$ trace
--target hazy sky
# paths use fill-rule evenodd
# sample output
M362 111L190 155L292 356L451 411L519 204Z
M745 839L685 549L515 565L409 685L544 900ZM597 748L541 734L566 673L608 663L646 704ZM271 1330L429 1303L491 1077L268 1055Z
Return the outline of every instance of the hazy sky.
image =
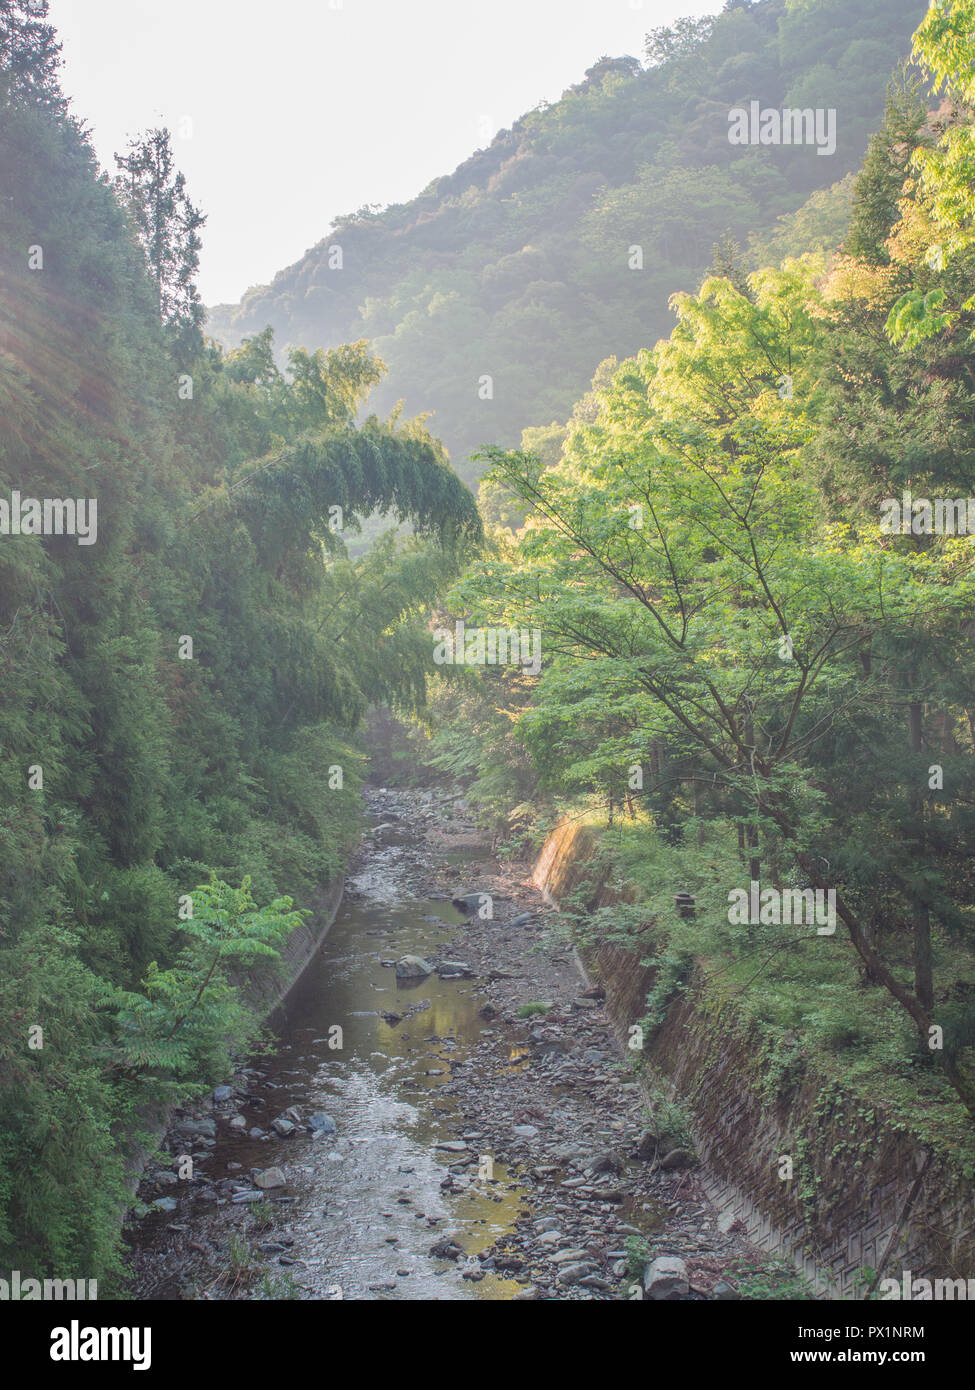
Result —
M602 55L642 57L645 32L685 14L701 15L722 9L721 0L350 0L53 0L49 10L64 45L63 85L77 115L88 120L100 161L114 172L113 152L124 147L128 135L165 122L173 132L176 155L192 199L207 215L200 283L206 303L236 300L250 285L264 283L324 236L333 217L369 203L405 202L542 100L554 100Z

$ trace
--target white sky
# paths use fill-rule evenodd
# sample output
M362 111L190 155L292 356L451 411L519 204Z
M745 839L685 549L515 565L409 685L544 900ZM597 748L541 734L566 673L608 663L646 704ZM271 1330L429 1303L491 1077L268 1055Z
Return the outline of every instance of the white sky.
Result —
M721 0L378 0L95 0L51 0L50 15L63 43L62 84L76 115L88 121L101 164L114 172L113 152L124 148L128 136L165 122L173 132L175 151L192 199L207 215L199 284L205 303L236 301L250 285L265 283L324 236L333 217L365 204L405 202L543 99L553 101L602 55L643 57L645 33L684 14L701 15L722 9ZM191 138L177 138L185 117L192 120Z

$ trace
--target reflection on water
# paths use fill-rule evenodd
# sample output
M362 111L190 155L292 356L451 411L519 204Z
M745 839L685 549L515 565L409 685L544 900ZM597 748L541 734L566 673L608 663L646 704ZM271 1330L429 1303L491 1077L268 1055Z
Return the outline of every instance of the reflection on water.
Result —
M334 1134L314 1139L302 1128L288 1138L252 1138L218 1123L217 1144L206 1170L216 1179L277 1165L285 1169L289 1185L270 1194L266 1208L294 1237L294 1279L314 1296L354 1298L509 1299L521 1286L490 1272L478 1281L461 1279L465 1261L453 1262L429 1254L434 1243L449 1238L471 1257L512 1226L525 1196L500 1164L492 1164L442 1088L454 1069L467 1065L470 1043L490 1029L480 1018L471 980L441 981L435 974L410 985L399 984L389 963L405 954L442 955L451 930L464 919L446 902L425 900L396 903L395 883L371 861L355 883L363 899L346 898L320 952L273 1021L277 1042L272 1055L255 1058L242 1111L248 1127L269 1131L273 1119L296 1106L303 1118L322 1110L336 1122ZM254 1243L276 1239L274 1227L255 1232L252 1215L241 1211L242 1229ZM466 1152L436 1150L434 1146L466 1135ZM150 1247L154 1228L161 1240L163 1221L151 1220L139 1243Z
M442 981L434 974L418 982L398 983L393 969L380 963L406 954L437 955L452 926L464 920L446 903L417 899L404 907L353 902L341 910L322 951L287 1000L285 1016L277 1022L283 1045L272 1064L261 1068L278 1088L256 1122L263 1127L290 1105L331 1114L338 1131L334 1140L284 1140L281 1157L295 1160L295 1141L309 1152L301 1160L312 1166L307 1192L298 1189L294 1221L307 1260L323 1259L329 1285L340 1283L346 1297L369 1296L368 1284L394 1283L400 1297L509 1297L519 1286L489 1273L479 1282L461 1281L456 1266L428 1254L431 1244L448 1236L472 1256L512 1225L522 1198L501 1164L485 1164L476 1138L454 1115L452 1098L436 1094L453 1069L467 1064L469 1045L485 1028L470 981ZM463 1191L441 1192L450 1161L475 1158L452 1179ZM452 1154L432 1147L470 1132L468 1153ZM292 1079L287 1057L297 1051L307 1070ZM342 1031L342 1051L328 1046L336 1024ZM265 1143L259 1161L269 1163Z

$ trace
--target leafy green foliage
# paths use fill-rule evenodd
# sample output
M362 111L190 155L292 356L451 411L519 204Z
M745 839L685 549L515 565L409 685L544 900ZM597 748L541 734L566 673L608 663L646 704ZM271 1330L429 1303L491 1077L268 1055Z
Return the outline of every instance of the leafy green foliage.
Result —
M916 229L915 244L918 277L926 281L925 269L937 276L961 255L970 263L970 253L975 244L975 131L969 114L975 99L975 3L971 0L940 0L931 4L914 38L914 58L929 76L936 91L944 91L947 100L933 124L936 139L918 143L912 154L912 166L918 177L919 195L913 207L905 205L905 229ZM928 339L944 334L958 319L960 311L975 312L975 295L955 299L944 285L936 282L934 288L915 284L908 288L891 308L886 328L892 340L909 351Z
M709 275L696 294L675 296L678 324L669 339L620 366L595 394L595 407L571 421L557 455L489 449L492 486L524 510L527 520L480 559L451 594L452 610L472 623L540 628L544 667L527 700L503 708L549 796L607 825L604 848L637 896L592 913L592 897L581 905L599 939L628 941L656 971L646 1022L654 1028L697 962L766 1028L795 1028L822 1059L836 1058L864 1084L924 1096L927 1118L950 1111L949 1095L975 1115L970 999L975 898L970 870L975 831L967 785L972 755L970 606L975 582L970 537L883 530L884 499L902 493L950 496L972 491L971 346L959 331L892 352L883 327L904 281L917 274L916 243L926 194L906 187L909 153L900 138L923 139L913 94L892 94L885 126L856 184L849 253L788 260L742 279L730 253L727 276ZM814 925L731 919L728 894L756 880L781 890L835 891L839 937L821 936ZM937 272L963 293L974 263L961 254ZM674 909L681 891L694 898L693 913Z
M794 1301L808 1301L816 1299L817 1295L813 1285L791 1264L782 1259L770 1259L761 1263L741 1260L729 1270L742 1299L767 1302L771 1300Z
M294 347L280 368L268 333L229 355L201 339L194 276L201 215L188 203L163 130L133 144L119 186L100 173L83 130L67 113L57 85L57 45L42 5L0 0L0 321L0 495L97 499L97 543L81 547L74 536L0 536L0 1267L101 1278L114 1269L133 1127L147 1105L225 1075L231 1053L253 1034L249 974L269 964L306 904L338 879L359 831L364 758L358 724L370 701L414 712L426 699L430 612L481 534L474 501L421 421L360 416L384 368L360 341L325 353ZM346 543L374 513L406 527L356 556ZM29 247L43 248L43 269L30 269ZM179 914L187 895L196 903L192 920Z
M160 1070L176 1079L187 1077L213 1082L225 1074L229 1062L228 1047L246 1042L253 1019L234 981L234 973L278 958L277 946L299 926L304 913L293 911L292 899L283 896L259 910L250 893L250 879L245 877L240 889L232 889L213 875L208 883L197 887L191 895L193 916L180 925L187 941L170 967L163 969L151 961L140 992L120 991L115 998L117 1040L115 1065L138 1074Z

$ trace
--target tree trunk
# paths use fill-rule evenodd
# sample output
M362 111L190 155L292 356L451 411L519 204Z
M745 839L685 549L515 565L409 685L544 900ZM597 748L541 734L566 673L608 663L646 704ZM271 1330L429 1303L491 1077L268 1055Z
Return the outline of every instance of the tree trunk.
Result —
M744 738L745 746L751 751L752 767L754 772L756 748L755 750L754 729L751 708L746 702L747 713L744 722ZM749 858L749 869L751 882L760 882L760 857L756 854L751 854ZM757 825L749 825L747 829L747 840L749 849L757 849L759 844L759 833ZM756 791L755 808L757 814L760 808L760 797Z
M704 843L704 825L699 816L700 809L699 798L699 786L696 779L693 784L693 813L698 822L697 827L697 843L700 848Z
M749 860L749 869L751 881L760 882L760 858L756 855L750 855ZM759 834L756 826L749 826L747 829L747 841L750 849L757 849L759 844Z
M934 1006L933 984L933 973L929 909L924 901L915 901L913 913L913 959L916 997L929 1013ZM911 797L915 828L915 855L918 862L923 860L925 844L924 799L922 790L919 786ZM909 713L911 751L919 757L922 751L923 733L922 723L923 705L918 701L911 701Z

